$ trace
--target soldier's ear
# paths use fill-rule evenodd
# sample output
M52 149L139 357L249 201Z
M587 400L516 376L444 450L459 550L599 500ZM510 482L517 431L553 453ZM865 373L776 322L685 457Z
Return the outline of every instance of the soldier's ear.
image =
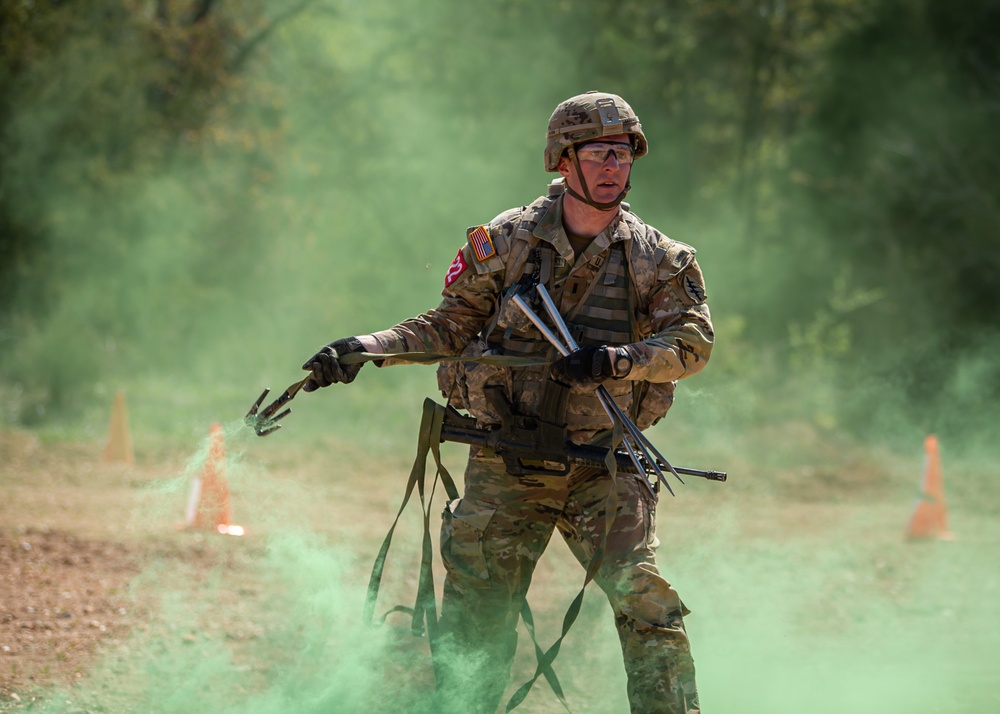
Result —
M557 171L565 178L569 177L571 169L571 162L564 152L557 164Z

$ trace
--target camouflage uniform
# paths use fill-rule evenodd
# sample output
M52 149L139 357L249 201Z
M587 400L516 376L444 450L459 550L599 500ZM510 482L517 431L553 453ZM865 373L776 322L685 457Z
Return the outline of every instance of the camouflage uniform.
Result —
M672 240L639 219L622 202L629 185L611 202L596 203L582 177L576 189L559 179L531 205L506 211L484 226L473 227L448 270L441 303L434 309L374 335L385 354L402 355L381 360L382 365L406 362L405 353L426 352L473 357L496 354L531 357L534 366L502 367L480 362L454 362L439 371L440 386L451 403L472 413L482 427L499 423L501 410L566 427L566 437L577 443L608 443L611 424L591 387L566 387L551 380L548 365L559 355L513 302L514 293L533 300L535 285L544 284L580 346L614 346L632 359L631 367L603 383L609 394L644 429L663 416L672 402L675 381L701 371L710 356L714 338L701 272L691 247ZM447 572L435 661L444 711L493 713L507 683L516 644L516 626L535 565L556 528L584 567L601 562L595 578L612 605L623 652L633 713L686 714L699 711L693 662L682 618L688 611L671 585L658 573L653 551L655 500L636 476L578 467L563 475L511 475L494 453L473 449L467 466L464 496L448 504L443 515L441 550ZM544 168L556 172L565 156L581 177L579 146L591 141L619 143L626 134L635 159L649 150L637 116L619 96L590 91L561 103L550 118ZM566 193L613 218L578 256L562 224ZM340 369L337 350L358 351L364 341L354 337L328 345L303 367L312 370L316 386L352 381L357 369ZM509 402L503 410L485 396L487 392Z
M494 712L507 682L517 637L515 627L534 567L556 527L585 568L603 540L609 489L616 488L618 505L597 580L613 607L628 676L632 712L680 714L698 711L693 662L682 618L688 611L671 585L658 573L652 548L655 504L636 477L575 467L568 476L512 476L497 456L473 450L466 470L464 496L445 507L440 546L447 573L441 617L442 649L462 655L440 671L444 693L461 712ZM486 226L496 254L480 261L470 242L463 246L451 268L441 304L435 309L375 335L386 352L494 353L557 357L554 349L506 297L525 275L544 282L581 344L628 344L635 363L627 378L604 383L613 397L644 428L663 415L672 401L674 381L702 370L710 354L714 338L701 274L692 248L670 239L632 214L625 203L618 216L579 256L575 256L561 223L562 197L558 181L552 191L529 206L504 212ZM482 396L483 386L502 384L516 412L537 416L548 379L546 367L502 368L471 364L458 374L444 369L441 389L459 406L469 409L484 426L499 421ZM568 434L577 444L606 440L610 423L590 388L572 388L565 416Z

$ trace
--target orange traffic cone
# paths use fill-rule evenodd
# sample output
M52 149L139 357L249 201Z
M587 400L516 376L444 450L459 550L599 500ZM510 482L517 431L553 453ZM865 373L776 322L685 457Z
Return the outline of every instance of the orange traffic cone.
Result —
M245 531L243 527L231 523L228 487L225 476L225 455L223 429L219 423L213 423L210 428L209 443L202 476L193 481L186 514L186 528L215 530L222 534L235 535L244 535Z
M104 461L108 463L115 462L121 462L130 466L134 464L134 456L128 423L127 408L123 391L118 391L115 396L109 428L109 437L104 453Z
M908 540L955 540L955 535L948 529L947 518L947 510L944 495L937 436L929 434L925 439L925 466L921 493L907 527L906 536Z

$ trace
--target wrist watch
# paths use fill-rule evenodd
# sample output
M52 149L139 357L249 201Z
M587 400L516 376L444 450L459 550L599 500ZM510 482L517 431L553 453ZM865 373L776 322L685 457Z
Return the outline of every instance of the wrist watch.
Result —
M633 360L627 349L619 347L613 349L614 355L612 365L612 370L614 378L622 378L628 375L633 365Z

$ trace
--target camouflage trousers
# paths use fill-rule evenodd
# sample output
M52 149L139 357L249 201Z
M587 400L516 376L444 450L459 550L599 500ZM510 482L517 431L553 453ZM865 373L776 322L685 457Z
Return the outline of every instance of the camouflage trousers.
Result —
M507 473L500 458L482 458L473 451L465 474L465 496L445 506L440 546L446 573L435 664L443 710L494 714L508 682L517 641L516 627L534 568L556 528L585 569L604 539L607 500L613 481L608 473L589 468L576 468L567 476L515 476ZM620 474L615 481L618 505L596 581L610 600L623 653L632 714L687 714L699 711L694 666L683 618L688 612L673 587L659 574L651 545L654 535L655 501L634 475Z

